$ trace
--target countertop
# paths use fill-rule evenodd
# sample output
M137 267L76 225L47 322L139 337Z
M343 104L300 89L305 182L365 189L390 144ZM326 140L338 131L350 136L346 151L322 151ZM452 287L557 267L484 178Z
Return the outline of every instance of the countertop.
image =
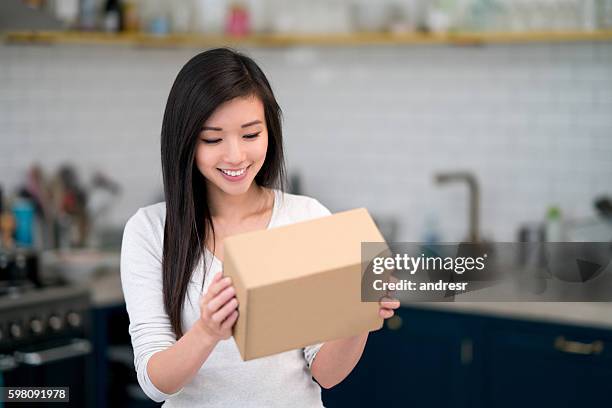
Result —
M119 270L112 270L101 276L98 276L89 282L89 287L91 292L93 305L97 308L119 305L124 303L124 299L121 284Z
M410 307L461 313L466 313L508 318L575 325L589 327L593 327L612 330L612 303L608 302L414 302L409 304Z
M433 309L450 312L467 313L499 317L555 323L567 324L608 329L612 329L612 302L559 302L559 291L565 286L549 282L549 292L537 296L537 302L526 290L523 294L526 300L520 300L521 292L517 292L512 283L501 284L486 288L456 295L454 302L435 301L431 302L411 302L398 296L404 306ZM495 299L504 299L508 301L495 301Z
M476 314L509 318L523 319L546 322L571 324L575 325L608 329L612 329L612 302L509 302L459 301L457 302L403 302L404 306L451 312ZM90 287L94 306L99 308L123 304L124 300L120 280L119 271L110 271L90 282Z

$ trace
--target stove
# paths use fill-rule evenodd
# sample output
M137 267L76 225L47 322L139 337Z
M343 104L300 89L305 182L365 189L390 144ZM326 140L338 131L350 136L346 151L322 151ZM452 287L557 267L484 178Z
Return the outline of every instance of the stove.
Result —
M91 326L91 304L89 288L83 286L69 285L59 281L41 283L36 279L29 279L34 276L31 272L29 276L23 274L19 276L11 275L9 280L5 274L0 281L0 379L4 387L69 387L70 401L67 406L84 407L92 404L86 399L93 387L93 364Z

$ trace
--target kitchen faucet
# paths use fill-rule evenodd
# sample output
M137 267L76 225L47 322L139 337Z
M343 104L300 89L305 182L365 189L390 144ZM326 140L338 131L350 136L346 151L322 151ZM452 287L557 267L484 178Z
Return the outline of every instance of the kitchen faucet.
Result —
M467 183L469 191L469 234L468 238L469 242L476 243L480 242L479 229L479 188L478 183L475 177L472 173L466 171L464 172L453 172L439 173L435 175L435 181L439 184L445 184L451 182L463 182Z

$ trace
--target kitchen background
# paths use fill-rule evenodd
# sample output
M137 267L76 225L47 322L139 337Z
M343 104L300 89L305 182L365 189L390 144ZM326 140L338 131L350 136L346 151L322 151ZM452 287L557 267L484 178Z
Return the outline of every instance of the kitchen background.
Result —
M0 24L5 40L0 46L0 185L3 191L5 215L12 212L18 222L34 214L31 236L18 227L11 237L40 256L39 261L71 282L95 284L90 331L95 333L93 366L98 374L94 387L116 385L129 371L99 368L105 358L129 364L125 321L115 273L122 227L138 208L163 200L159 146L160 127L167 96L177 72L189 58L207 47L192 39L213 38L217 45L230 44L254 58L266 72L283 110L287 161L293 191L315 197L334 212L365 205L373 214L389 239L457 241L468 237L470 202L479 204L479 231L484 240L517 241L521 230L560 223L559 240L609 241L612 237L609 217L612 182L612 2L606 0L582 1L563 0L353 1L241 1L55 1L6 1ZM517 310L493 305L479 312L492 319L501 316L512 320L490 323L517 336L523 328L517 316L528 317L538 332L549 326L576 335L568 349L590 350L588 362L571 360L571 367L599 367L596 357L610 359L612 321L604 304L563 309L543 304ZM407 311L404 320L423 321L423 327L447 327L438 349L448 350L453 390L445 401L425 400L429 406L510 406L493 398L494 391L456 392L459 367L479 363L484 374L491 361L476 350L481 338L484 351L494 342L480 321L461 322L481 315L418 307ZM478 182L479 194L471 197L466 180L446 186L436 182L436 174L466 172ZM139 401L137 385L122 394L107 394L111 401ZM22 34L30 29L71 31L50 37ZM478 33L477 40L455 41L461 32ZM329 407L342 400L341 390L327 396ZM375 36L352 36L352 32L387 33L384 41ZM274 35L294 38L284 45L274 43ZM502 382L486 383L480 371L475 382L501 387ZM578 393L589 402L601 403L597 393L589 400L586 391ZM149 42L139 42L138 31L150 33ZM611 379L610 369L602 369L597 379ZM565 395L556 406L573 406ZM449 356L459 346L460 362ZM587 347L601 341L603 352ZM10 332L11 318L1 326ZM481 337L470 332L476 323ZM91 30L107 32L93 38ZM489 42L500 31L508 34ZM535 357L548 352L535 348ZM350 381L359 384L359 371ZM250 43L253 34L265 36ZM87 30L81 37L74 30ZM439 317L445 324L433 325Z

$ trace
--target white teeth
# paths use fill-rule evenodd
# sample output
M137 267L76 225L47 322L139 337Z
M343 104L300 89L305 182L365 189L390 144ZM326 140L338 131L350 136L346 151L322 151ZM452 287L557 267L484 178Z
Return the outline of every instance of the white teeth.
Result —
M234 177L242 175L245 171L246 169L247 168L236 171L231 171L220 169L224 174Z

